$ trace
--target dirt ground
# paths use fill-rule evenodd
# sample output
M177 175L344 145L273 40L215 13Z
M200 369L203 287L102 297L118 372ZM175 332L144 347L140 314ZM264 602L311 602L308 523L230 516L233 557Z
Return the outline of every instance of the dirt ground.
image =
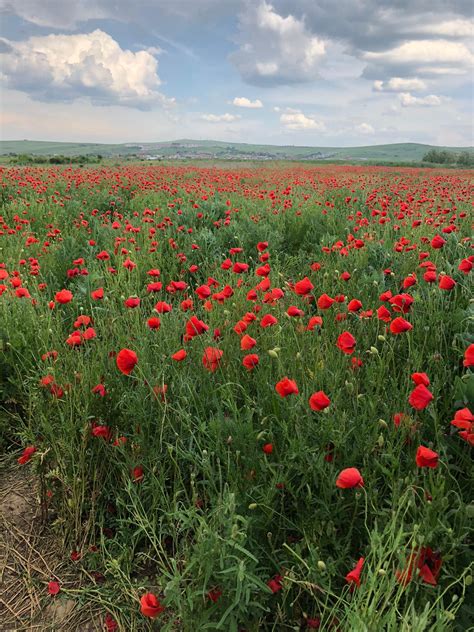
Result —
M49 595L47 586L50 581L57 581L65 591L77 587L79 578L75 575L70 563L57 553L59 548L48 528L41 524L39 498L35 481L28 472L28 467L13 465L7 467L0 465L0 632L21 631L47 632L63 631L74 632L104 631L103 618L78 603L63 591L54 596Z

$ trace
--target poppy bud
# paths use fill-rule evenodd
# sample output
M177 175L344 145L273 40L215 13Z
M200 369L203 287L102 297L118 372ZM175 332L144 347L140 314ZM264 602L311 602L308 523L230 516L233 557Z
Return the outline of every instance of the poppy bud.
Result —
M378 340L382 342L385 342L386 341L386 337L382 335L378 335Z
M273 349L267 351L268 355L273 358L278 358L278 353Z
M370 353L374 355L378 355L379 353L378 349L376 347L372 346L370 348Z
M252 503L250 504L249 504L248 508L249 510L253 510L257 509L257 503Z
M317 563L317 566L320 571L324 572L326 569L326 564L321 560L320 559Z
M380 427L384 429L388 428L387 422L384 420L383 419L379 419L378 422Z

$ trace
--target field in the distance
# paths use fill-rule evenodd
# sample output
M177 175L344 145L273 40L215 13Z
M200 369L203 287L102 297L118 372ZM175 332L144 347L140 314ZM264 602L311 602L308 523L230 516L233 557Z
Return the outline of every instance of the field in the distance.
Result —
M60 561L55 570L28 569L0 615L6 624L24 628L45 616L52 603L94 608L106 630L144 631L149 630L296 630L438 632L467 630L471 619L472 559L471 554L474 374L472 208L472 172L295 165L257 168L139 165L91 168L2 168L0 295L2 367L0 377L0 437L4 480L24 472L37 481L43 519Z
M33 141L28 140L0 141L0 155L17 154L29 154L35 156L48 156L61 155L71 157L81 155L101 155L108 158L135 155L177 159L207 158L213 159L310 160L393 162L420 162L430 149L445 150L453 154L467 153L474 154L474 147L438 147L417 143L400 143L355 147L317 147L265 145L241 143L233 143L210 140L195 140L183 139L170 142L127 143L119 144L84 143Z

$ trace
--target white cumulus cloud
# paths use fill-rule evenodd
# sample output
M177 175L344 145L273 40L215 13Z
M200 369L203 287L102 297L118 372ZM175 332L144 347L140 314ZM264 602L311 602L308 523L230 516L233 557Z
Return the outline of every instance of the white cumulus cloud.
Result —
M370 124L364 122L360 124L355 127L355 131L359 134L364 135L371 135L375 133L375 131L374 127Z
M263 103L260 99L256 99L253 101L245 97L235 97L232 102L232 104L238 107L253 109L258 109L263 107Z
M261 85L274 85L309 81L316 78L319 65L326 52L324 41L311 33L306 27L304 19L298 19L292 15L282 16L272 6L264 0L258 3L248 3L245 10L240 16L239 22L241 47L231 57L244 79L250 83Z
M463 74L471 71L474 60L474 55L464 43L450 41L442 39L416 40L408 41L394 48L388 50L375 52L371 51L365 52L361 57L369 63L369 68L363 73L367 76L376 73L378 69L395 69L402 70L404 75L432 75L449 73L454 74Z
M210 114L202 114L201 119L205 121L214 123L225 122L233 122L240 119L241 117L240 115L236 115L228 113L225 113L220 115Z
M423 33L445 37L465 38L472 38L474 35L474 20L470 19L454 19L419 25L417 25L416 29L419 33Z
M376 80L373 85L375 91L382 92L393 92L416 91L426 90L426 83L418 78L409 78L393 77L386 81Z
M171 104L174 99L167 99L158 90L161 82L157 73L158 63L154 55L145 50L134 52L122 49L114 39L102 30L84 34L35 36L23 41L13 41L3 40L3 51L1 55L3 79L8 87L26 93L34 99L45 101L60 101L69 102L82 97L89 97L94 103L102 105L122 105L140 108L148 108L158 103Z
M420 106L429 107L438 106L442 104L442 99L438 96L433 94L422 97L416 97L407 92L399 93L399 98L400 102L403 107Z
M306 115L301 111L288 108L287 111L280 116L280 121L288 130L307 130L312 129L320 131L324 131L325 127L324 123L317 121L314 117Z

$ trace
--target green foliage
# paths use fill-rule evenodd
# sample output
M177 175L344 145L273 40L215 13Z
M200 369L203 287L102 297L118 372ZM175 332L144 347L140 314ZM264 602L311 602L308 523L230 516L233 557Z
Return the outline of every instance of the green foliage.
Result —
M456 153L452 151L432 148L422 157L424 162L440 164L456 164L465 167L469 167L474 166L474 152L464 151L460 153Z

